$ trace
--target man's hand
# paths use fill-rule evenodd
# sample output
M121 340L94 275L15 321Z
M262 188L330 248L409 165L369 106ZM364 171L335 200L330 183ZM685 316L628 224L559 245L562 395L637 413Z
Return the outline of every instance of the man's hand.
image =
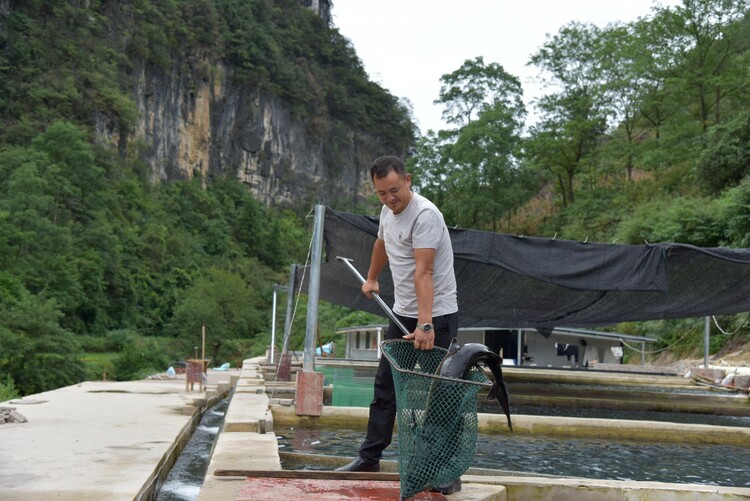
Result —
M415 331L410 334L403 337L403 339L409 340L413 339L415 349L424 350L429 350L433 349L434 345L434 339L435 337L434 332L427 333L422 330L417 328Z
M362 292L368 299L373 299L372 294L374 291L377 295L380 293L378 280L372 280L368 279L362 284L361 288Z

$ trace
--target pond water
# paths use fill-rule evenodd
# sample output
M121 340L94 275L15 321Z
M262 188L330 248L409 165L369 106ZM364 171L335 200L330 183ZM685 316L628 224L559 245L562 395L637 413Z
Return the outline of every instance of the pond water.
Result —
M513 405L511 409L512 414L547 416L614 419L659 421L681 423L703 424L719 426L750 427L750 417L744 416L734 416L686 413L607 409L564 407L553 407L522 405ZM498 404L494 401L488 401L481 399L478 404L478 412L495 414L502 413Z
M156 495L156 501L193 501L197 499L208 467L212 447L222 425L230 399L228 396L204 412L200 422Z
M653 443L625 443L591 439L568 439L514 435L493 435L479 434L473 467L496 469L529 473L598 479L650 481L744 487L750 487L750 448L736 446L659 443L656 436ZM347 456L354 456L364 436L364 431L341 428L316 429L287 427L275 429L280 451ZM394 442L384 453L384 459L398 460L398 436L394 433Z
M477 467L529 473L600 479L654 481L744 487L750 487L750 447L659 443L656 436L653 443L622 443L603 440L545 438L514 435L497 435L479 434L473 466ZM222 425L231 398L227 397L205 412L198 426L156 496L156 501L196 501L209 463L211 449ZM276 427L280 451L353 456L364 436L364 431L344 428L327 428L323 429ZM750 418L695 414L524 406L513 406L512 414L542 415L618 419L665 421L729 426L750 427ZM398 436L394 433L394 442L384 453L384 459L398 460ZM492 401L480 404L479 412L500 413L498 404Z

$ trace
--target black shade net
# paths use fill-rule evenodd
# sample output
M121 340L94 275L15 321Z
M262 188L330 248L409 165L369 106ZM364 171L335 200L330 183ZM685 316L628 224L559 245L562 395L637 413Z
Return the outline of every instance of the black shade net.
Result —
M546 332L554 326L589 327L609 325L621 322L731 314L750 311L750 249L706 248L674 243L635 245L602 244L519 236L466 229L450 229L458 291L460 327L534 327ZM320 299L336 304L381 315L382 311L378 305L361 294L359 282L338 256L352 259L354 266L366 277L373 244L377 237L378 219L366 216L327 209L324 224L324 262L321 269ZM382 298L388 305L393 304L393 283L387 265L379 277ZM310 276L303 267L297 269L297 282Z

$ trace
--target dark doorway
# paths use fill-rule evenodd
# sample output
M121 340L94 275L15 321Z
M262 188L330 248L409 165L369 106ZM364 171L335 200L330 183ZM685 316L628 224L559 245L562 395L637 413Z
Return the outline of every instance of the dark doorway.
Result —
M514 330L498 329L485 330L485 344L489 349L495 353L500 353L501 348L503 359L508 360L514 359L516 365L519 365L517 352L518 344L518 332Z

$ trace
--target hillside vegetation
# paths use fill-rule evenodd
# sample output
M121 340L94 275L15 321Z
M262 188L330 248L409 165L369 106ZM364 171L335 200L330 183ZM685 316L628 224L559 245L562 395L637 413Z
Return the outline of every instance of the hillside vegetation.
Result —
M451 128L429 132L419 140L410 165L416 176L416 188L442 208L448 224L517 234L583 241L641 245L645 243L678 242L704 246L750 247L750 4L744 0L683 0L679 6L665 7L655 3L650 14L630 23L613 23L604 27L572 21L550 36L530 58L529 64L535 67L546 92L534 104L534 123L527 127L522 83L499 64L476 56L441 78L442 87L435 102L443 106L443 119ZM642 323L616 326L616 330L660 337L660 346L684 355L701 347L703 330L693 328L696 318L679 321ZM721 319L725 333L712 338L712 351L750 336L745 314Z
M289 264L305 262L309 239L304 206L294 213L261 205L236 178L151 183L153 167L142 162L134 129L137 119L134 91L142 66L167 69L176 63L196 66L192 74L213 71L205 62L220 61L230 68L229 77L280 96L297 119L309 125L310 134L334 123L365 132L386 142L408 143L414 134L410 116L396 98L369 80L350 43L309 9L292 0L139 0L131 2L34 0L8 3L0 12L0 387L2 396L39 392L91 378L130 379L165 370L172 362L194 356L205 324L207 356L217 365L229 360L235 367L246 357L264 353L270 341L272 285L288 283ZM321 336L327 338L346 313L324 305ZM118 145L104 144L95 132L103 123L120 131ZM303 307L293 330L292 347L298 349L304 329Z
M332 141L346 141L345 128L361 130L389 144L414 145L409 164L415 176L415 188L438 204L450 225L567 239L636 244L673 241L704 246L750 247L750 10L745 0L686 0L678 7L656 7L649 16L632 23L599 27L575 22L565 25L530 58L550 91L536 103L539 121L526 128L521 81L498 64L475 57L442 78L438 101L451 128L416 138L407 107L368 78L350 43L297 0L138 0L130 2L55 0L6 1L0 20L0 400L74 383L86 378L134 378L165 369L169 363L191 357L206 324L208 354L214 365L263 353L270 342L272 285L288 283L289 264L306 261L309 237L305 206L295 213L261 205L235 178L152 183L152 167L141 160L135 129L138 113L133 94L141 67L190 66L197 79L215 70L207 61L221 61L232 69L229 77L280 96L313 136L323 128L343 129ZM615 326L618 331L655 336L678 357L698 351L702 341L701 318ZM320 315L320 342L331 340L337 327L367 323L374 317L322 304ZM749 338L745 315L717 319L727 333L712 337L712 353ZM292 330L292 348L300 348L306 307L301 300ZM104 144L95 132L104 126L118 131L118 145Z

